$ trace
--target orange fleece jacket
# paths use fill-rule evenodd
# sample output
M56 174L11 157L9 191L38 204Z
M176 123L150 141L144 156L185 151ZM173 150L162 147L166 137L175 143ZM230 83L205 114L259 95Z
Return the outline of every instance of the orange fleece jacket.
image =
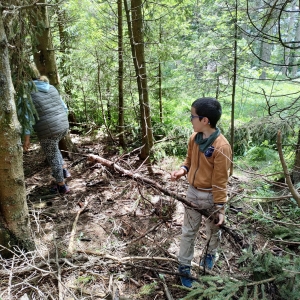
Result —
M183 165L189 169L187 176L189 182L192 186L205 189L212 188L214 203L219 204L227 203L227 186L229 174L228 171L231 163L232 153L230 145L225 137L221 133L213 143L214 151L210 157L206 157L204 153L199 150L199 145L195 141L196 132L194 132L189 139L187 155Z

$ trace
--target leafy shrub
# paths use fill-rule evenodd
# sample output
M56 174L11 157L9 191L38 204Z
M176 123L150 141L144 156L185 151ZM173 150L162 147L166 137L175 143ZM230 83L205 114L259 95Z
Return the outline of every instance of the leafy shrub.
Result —
M267 142L268 146L271 147L276 148L276 143L278 130L280 130L282 134L282 141L284 142L290 138L294 134L296 119L291 118L288 120L283 120L279 118L271 117L267 117L263 118L259 118L253 119L249 122L245 123L239 123L235 125L234 132L234 143L233 150L235 155L240 156L244 155L248 151L251 146L259 146ZM231 137L231 128L229 128L225 135L229 141Z

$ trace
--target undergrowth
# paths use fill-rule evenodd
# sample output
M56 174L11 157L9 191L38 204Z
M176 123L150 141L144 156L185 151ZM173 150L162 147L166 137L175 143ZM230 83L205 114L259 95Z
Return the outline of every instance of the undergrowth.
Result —
M182 300L189 300L193 299L204 300L213 300L236 299L242 300L259 299L265 300L269 299L292 300L300 299L298 293L300 286L300 275L299 271L300 263L300 258L294 256L292 261L288 255L283 257L275 256L270 251L262 251L254 252L252 248L247 249L249 250L244 250L239 262L241 270L245 274L244 278L237 278L219 275L220 276L199 276L199 282L195 284L195 288L186 295Z

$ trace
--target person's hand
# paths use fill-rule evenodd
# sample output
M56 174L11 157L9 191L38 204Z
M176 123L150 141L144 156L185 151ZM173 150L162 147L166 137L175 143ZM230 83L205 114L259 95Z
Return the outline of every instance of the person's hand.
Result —
M30 137L29 135L25 135L23 144L23 148L24 152L27 152L29 150L30 144Z
M181 170L173 171L171 173L171 181L175 181L179 179L181 177L185 175L186 171L183 169L179 169Z
M216 226L220 226L224 223L225 219L225 208L223 207L219 207L215 206L215 211L216 209L215 216L215 224Z

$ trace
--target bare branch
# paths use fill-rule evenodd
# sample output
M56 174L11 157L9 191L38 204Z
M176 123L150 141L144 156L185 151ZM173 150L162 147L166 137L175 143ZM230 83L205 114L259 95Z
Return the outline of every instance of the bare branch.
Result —
M293 185L285 160L283 155L282 146L282 142L281 133L282 132L278 131L277 138L277 143L278 151L281 163L288 186L290 191L293 196L293 197L297 202L299 208L300 206L300 195L297 191Z

